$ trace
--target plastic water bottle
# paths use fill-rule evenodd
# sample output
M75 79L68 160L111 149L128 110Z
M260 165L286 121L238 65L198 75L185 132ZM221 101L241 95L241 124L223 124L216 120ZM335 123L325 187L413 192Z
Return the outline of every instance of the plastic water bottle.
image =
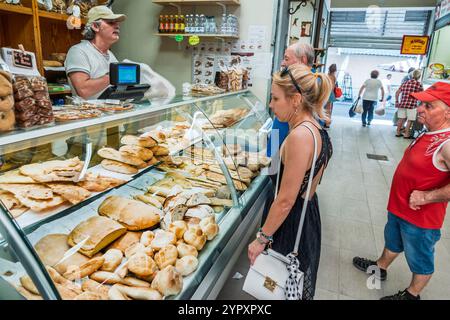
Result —
M193 20L194 20L193 27L194 25L194 29L193 33L199 33L200 31L200 16L197 14L196 14Z
M227 16L228 15L224 14L222 16L222 21L220 30L221 34L227 34Z
M191 33L192 21L191 15L186 15L185 20L186 18L185 27L185 32L187 33Z
M206 25L206 18L204 14L201 14L200 17L200 22L199 33L205 33Z

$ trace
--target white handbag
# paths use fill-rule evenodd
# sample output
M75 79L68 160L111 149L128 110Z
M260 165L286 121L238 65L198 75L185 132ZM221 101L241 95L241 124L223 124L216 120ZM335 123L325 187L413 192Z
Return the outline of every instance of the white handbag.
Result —
M250 267L244 283L243 290L254 297L259 300L286 300L301 299L303 290L304 274L298 269L299 263L296 257L297 255L307 207L309 199L316 161L317 153L317 139L312 129L305 124L304 126L310 131L314 139L314 154L304 204L303 202L302 212L293 252L287 256L285 256L271 249L264 250L255 260L254 264ZM294 277L298 294L294 296L289 292L288 283L293 283ZM278 170L275 193L275 198L278 193L280 167ZM280 155L279 168L281 165L281 153L283 146L280 149Z

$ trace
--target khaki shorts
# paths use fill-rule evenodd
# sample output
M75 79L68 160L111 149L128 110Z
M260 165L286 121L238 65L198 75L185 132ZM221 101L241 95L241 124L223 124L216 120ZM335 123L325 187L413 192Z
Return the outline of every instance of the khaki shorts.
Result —
M398 108L398 118L401 119L406 119L410 121L415 121L417 112L415 108L414 109Z

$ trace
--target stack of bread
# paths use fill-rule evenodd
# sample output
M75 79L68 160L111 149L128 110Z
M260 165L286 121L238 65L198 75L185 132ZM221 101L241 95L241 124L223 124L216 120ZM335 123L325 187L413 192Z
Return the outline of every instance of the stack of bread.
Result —
M211 201L197 192L189 195L179 190L168 197L163 203L159 202L161 197L156 196L151 200L142 201L116 196L108 196L98 208L98 216L94 216L78 224L69 234L49 234L36 243L35 249L49 273L63 299L78 300L160 300L168 296L179 294L183 288L183 277L188 276L196 270L198 265L198 255L208 240L212 240L219 233L219 227L215 221L214 211L202 214L201 218L195 215L195 209ZM26 299L42 299L28 275L20 279L19 291ZM67 257L67 253L74 248L78 249ZM166 219L164 224L162 219L169 215L171 220ZM161 228L154 229L159 223ZM189 215L189 210L194 212Z
M155 164L161 161L166 161L169 154L169 149L162 145L165 141L166 138L164 134L160 132L154 132L144 136L140 136L126 135L122 137L121 142L122 145L119 150L107 147L102 148L96 153L104 159L101 163L102 167L107 170L119 173L131 175L139 172L139 170Z
M82 181L78 181L79 176L83 166L83 162L76 157L68 160L55 160L25 165L14 171L10 171L0 176L0 199L15 218L19 216L30 209L35 212L42 212L56 207L64 203L76 204L90 197L92 192L101 192L124 183L125 181L113 178L100 176L92 173L87 173Z
M15 125L14 102L12 82L12 76L8 73L0 70L0 132L9 131L13 129Z
M248 108L232 108L234 109L220 110L216 111L212 116L211 114L210 121L212 125L212 129L213 128L226 128L231 126L238 122L247 115L249 111ZM202 127L205 129L211 129L211 124L207 124Z

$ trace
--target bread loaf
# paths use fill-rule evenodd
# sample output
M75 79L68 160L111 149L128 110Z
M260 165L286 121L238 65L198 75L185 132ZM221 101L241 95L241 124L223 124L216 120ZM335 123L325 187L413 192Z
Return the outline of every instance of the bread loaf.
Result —
M112 219L100 216L94 216L76 226L74 230L69 235L68 240L69 246L74 246L86 240L79 250L79 252L89 257L91 257L118 238L126 232L126 228Z
M186 276L192 273L196 270L198 265L198 261L196 257L188 255L181 258L176 261L175 268L179 274L180 273L182 276Z
M151 152L152 151L154 156L160 157L161 156L165 156L169 155L170 152L168 148L161 146L155 146L151 148Z
M135 166L138 166L145 165L145 163L141 158L123 153L112 148L110 148L104 147L97 151L97 153L100 157L124 163Z
M121 152L121 154L136 157L142 159L143 161L147 161L153 158L153 152L149 149L137 146L131 145L125 145L121 147L120 146L119 152Z
M152 206L147 205L142 202L117 196L108 196L98 208L98 213L101 215L107 216L114 220L119 222L125 226L129 231L136 231L150 228L159 223L162 212L158 209Z
M173 266L169 265L164 269L158 272L155 277L152 283L152 288L158 290L163 296L167 296L176 295L182 290L183 284L183 280L181 275L177 272Z
M169 245L159 250L155 255L155 261L161 271L164 268L169 265L174 265L177 259L178 253L177 248L173 245Z
M127 164L113 160L105 159L101 161L101 166L105 169L109 171L125 174L129 175L138 173L139 171L137 168Z
M59 273L64 274L66 271L68 266L74 265L76 266L80 266L86 263L90 259L85 256L77 252L74 253L67 258L63 261L61 261L65 254L70 248L68 241L68 236L64 234L51 234L44 237L38 241L34 247L41 260L44 265L50 266L55 268Z
M163 208L162 205L156 198L149 195L137 195L133 197L135 198L134 199L141 201L145 203L153 206L161 210Z
M148 148L150 148L157 145L156 141L150 137L139 137L130 135L126 135L121 139L121 143L125 145L133 145Z

